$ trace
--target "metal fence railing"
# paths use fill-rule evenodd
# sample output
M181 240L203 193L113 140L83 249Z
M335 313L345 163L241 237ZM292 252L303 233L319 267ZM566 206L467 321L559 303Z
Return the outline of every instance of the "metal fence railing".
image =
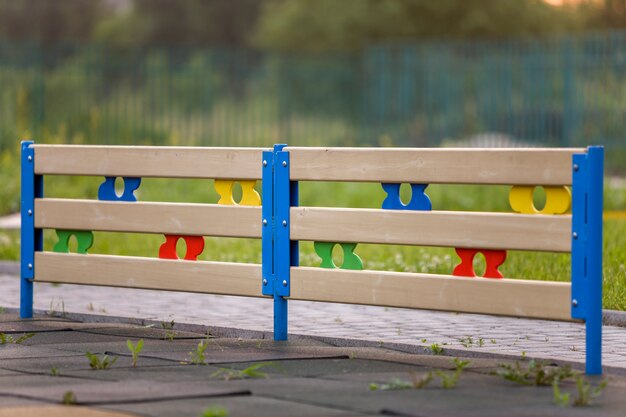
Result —
M306 57L247 50L187 47L124 49L88 44L47 45L0 43L0 148L17 147L17 139L30 136L41 142L61 142L127 144L171 144L249 146L280 142L298 145L387 145L436 146L445 144L526 146L531 145L575 146L601 142L607 145L607 164L613 171L626 165L626 31L548 39L498 42L433 42L414 44L376 45L354 54Z

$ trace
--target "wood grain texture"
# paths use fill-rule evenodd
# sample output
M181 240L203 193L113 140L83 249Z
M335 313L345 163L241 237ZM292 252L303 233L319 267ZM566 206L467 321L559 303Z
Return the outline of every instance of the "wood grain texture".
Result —
M261 297L261 265L197 261L167 260L152 258L101 255L87 255L46 252L36 252L35 257L35 280L39 282L49 282L147 289Z
M219 148L197 147L107 146L60 145L34 145L35 153L35 174L146 177L187 178L236 179L261 179L262 167L262 151L270 149L258 148Z
M322 208L307 207L292 207L290 211L291 223L290 231L292 240L397 244L488 249L500 249L567 252L571 252L571 216L526 215L503 213L462 212L440 211L405 211L370 209Z
M420 183L531 185L572 185L572 154L586 152L585 148L535 149L517 148L513 149L475 148L464 149L388 148L311 148L287 147L283 150L290 152L290 175L293 180Z
M112 202L91 200L47 199L35 200L35 227L42 228L145 233L254 238L261 238L262 217L261 207L245 206L231 206L207 204L164 203L146 202Z
M291 299L356 304L452 311L571 321L570 310L571 283L503 279L469 278L438 275L378 271L356 271L302 267L291 267Z

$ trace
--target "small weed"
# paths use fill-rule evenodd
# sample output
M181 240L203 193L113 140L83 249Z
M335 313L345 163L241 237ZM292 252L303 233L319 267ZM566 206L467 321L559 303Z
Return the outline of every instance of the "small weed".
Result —
M190 363L197 365L207 365L206 361L205 352L208 346L208 340L203 340L198 343L196 350L189 352L190 358Z
M65 307L64 304L64 300L62 299L57 303L55 303L55 298L52 298L50 302L48 313L48 315L53 316L57 315L59 312L61 317L66 317ZM58 307L60 307L60 310L57 310Z
M93 305L93 303L89 303L87 307L87 310L91 312L95 311L95 309Z
M0 314L2 314L6 313L6 308L4 307L0 307Z
M509 381L515 382L520 384L534 386L551 386L555 380L561 380L574 376L573 372L569 366L559 367L550 366L544 363L532 360L528 363L528 367L525 367L516 361L514 365L506 364L499 364L500 369L494 373Z
M492 344L496 344L497 343L496 339L492 339L494 338L490 339L490 341Z
M421 340L422 343L427 343L427 339L424 338L422 339Z
M392 379L387 383L382 384L370 383L369 389L373 391L378 390L393 390L416 389L420 389L424 388L431 382L433 378L433 373L428 371L422 378L418 378L415 373L410 373L412 381L407 381L396 378Z
M336 317L334 320L335 323L343 323L342 319L340 317Z
M175 323L174 319L168 322L167 321L163 321L161 322L161 326L165 331L165 333L164 340L168 340L171 342L173 342L175 338L176 334L173 330Z
M165 330L173 330L173 329L175 325L175 320L172 319L171 321L161 321L161 327Z
M578 351L578 348L576 346L572 346L568 348L570 349L568 350L573 351Z
M57 367L52 367L50 371L50 375L53 376L60 376L60 372Z
M455 358L453 361L455 368L454 372L445 372L441 370L434 371L435 373L441 380L441 386L445 389L449 389L455 387L459 379L465 368L469 365L469 361L460 360L459 358Z
M118 357L114 357L110 358L106 353L101 359L98 355L86 352L86 357L88 358L90 367L94 370L103 370L113 366L113 364L117 361Z
M430 351L435 355L441 355L444 353L444 349L438 344L436 343L434 343L429 346Z
M471 347L473 343L473 338L470 336L466 336L466 337L459 339L459 341L461 344L463 346L467 348Z
M28 333L23 335L16 339L15 339L10 335L8 335L4 333L0 333L0 345L11 344L20 344L26 340L31 338L36 335L34 334L36 333Z
M219 406L212 406L210 407L205 409L199 417L228 417L229 413L227 409L223 407Z
M76 403L76 398L75 394L71 391L66 391L63 395L62 397L61 404L66 405L75 405Z
M485 343L484 339L483 338L479 338L478 341L478 345L479 347L483 347Z
M267 373L260 371L259 369L269 366L278 366L272 362L264 362L252 365L242 370L237 370L226 368L220 368L208 377L213 378L222 377L225 381L238 379L259 378L268 378Z
M561 380L555 379L552 384L553 390L554 402L560 406L564 407L568 406L581 407L592 405L592 400L600 396L602 392L607 386L607 381L603 380L594 388L590 383L586 381L584 377L580 375L575 375L576 389L576 396L572 399L572 394L567 392L561 392L559 384Z
M132 367L136 367L137 362L139 355L139 354L143 348L144 344L144 340L140 339L136 344L133 344L131 340L127 340L127 346L132 356Z
M575 379L577 388L577 395L574 399L573 404L575 407L582 406L587 406L591 404L592 400L600 396L602 392L606 387L608 383L606 380L602 380L598 386L594 387L588 382L580 375L576 375Z

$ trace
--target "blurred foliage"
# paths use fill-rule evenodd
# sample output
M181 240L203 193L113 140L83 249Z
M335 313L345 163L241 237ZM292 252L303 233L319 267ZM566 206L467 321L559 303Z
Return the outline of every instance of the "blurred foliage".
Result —
M571 7L555 8L539 0L390 0L346 0L339 2L332 0L320 0L313 2L305 0L274 0L265 4L258 28L258 42L265 47L292 50L321 51L330 49L341 50L353 50L380 41L423 38L488 38L492 39L563 32L581 28L582 23Z
M260 46L272 49L306 52L355 50L374 42L439 38L450 39L497 39L589 30L626 28L626 0L586 0L566 2L558 7L539 0L315 0L88 0L0 0L0 39L36 41L46 43L93 40L116 45L154 45L177 44L248 46Z
M67 40L89 40L92 35L92 29L105 13L105 8L102 0L0 0L0 39L35 41L45 43L52 43Z

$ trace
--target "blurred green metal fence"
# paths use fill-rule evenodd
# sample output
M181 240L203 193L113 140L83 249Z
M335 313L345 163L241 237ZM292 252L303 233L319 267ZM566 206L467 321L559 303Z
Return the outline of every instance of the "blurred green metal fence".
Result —
M349 145L386 144L421 146L451 144L509 146L607 144L610 165L617 170L626 163L626 32L609 33L554 39L498 42L444 42L374 46L357 54L307 57L282 55L245 50L175 47L144 50L103 47L99 45L46 45L0 43L0 148L15 148L19 138L32 137L41 142L209 145L229 146L264 145L280 142L302 145Z

